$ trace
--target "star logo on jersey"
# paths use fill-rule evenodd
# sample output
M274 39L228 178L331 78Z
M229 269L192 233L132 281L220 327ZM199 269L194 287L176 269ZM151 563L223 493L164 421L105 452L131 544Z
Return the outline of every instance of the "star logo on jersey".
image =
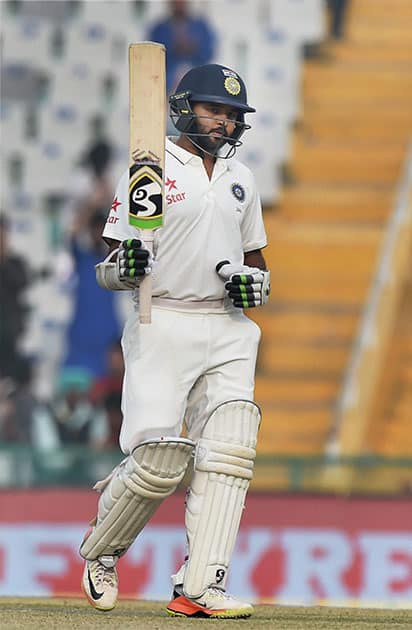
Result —
M168 187L168 192L170 193L173 189L177 190L176 180L173 180L168 177L165 182L165 186Z
M115 197L112 204L111 209L112 210L115 212L117 212L118 207L122 204L121 203L118 199L119 198Z
M184 201L186 198L186 192L181 192L171 193L172 189L178 191L178 188L176 184L176 180L170 179L168 176L164 184L167 188L167 193L165 196L166 202L169 206L178 202Z

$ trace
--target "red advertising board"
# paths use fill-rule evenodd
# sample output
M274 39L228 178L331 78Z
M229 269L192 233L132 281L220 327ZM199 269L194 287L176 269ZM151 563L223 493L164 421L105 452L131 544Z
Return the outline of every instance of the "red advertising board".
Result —
M228 589L240 597L255 601L274 601L282 603L356 603L368 605L412 606L412 504L409 500L350 499L325 497L256 495L250 494L248 498L228 580ZM97 495L91 491L61 490L0 491L0 595L45 595L80 594L81 559L78 554L78 547L90 520L95 514ZM123 596L159 599L167 599L170 593L170 575L176 571L185 556L184 495L178 494L166 500L126 555L119 563L120 591Z

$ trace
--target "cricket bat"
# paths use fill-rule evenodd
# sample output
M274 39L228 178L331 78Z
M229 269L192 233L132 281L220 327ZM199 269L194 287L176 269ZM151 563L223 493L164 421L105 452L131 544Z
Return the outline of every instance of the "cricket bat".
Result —
M152 253L153 247L154 231L163 225L166 112L165 56L165 47L161 44L150 42L141 42L129 45L129 224L140 229L145 247ZM140 284L139 293L139 319L141 324L150 324L151 318L152 274L146 274Z

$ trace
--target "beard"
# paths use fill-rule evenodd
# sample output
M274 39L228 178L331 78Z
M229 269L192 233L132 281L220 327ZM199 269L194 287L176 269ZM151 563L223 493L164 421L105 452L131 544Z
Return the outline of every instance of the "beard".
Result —
M219 150L228 140L228 136L223 136L222 138L216 137L211 136L201 125L198 120L195 120L193 124L192 138L195 143L199 146L201 150L205 152L216 156Z

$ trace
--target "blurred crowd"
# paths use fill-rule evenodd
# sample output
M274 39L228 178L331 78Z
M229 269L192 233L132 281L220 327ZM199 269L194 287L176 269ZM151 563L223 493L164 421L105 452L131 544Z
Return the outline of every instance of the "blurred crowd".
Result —
M101 235L113 194L113 186L109 176L111 147L97 124L97 132L81 158L75 174L75 194L68 200L64 210L64 236L60 256L64 253L64 259L71 285L70 290L72 304L71 315L65 334L64 348L53 386L54 395L47 399L40 399L34 394L33 378L36 367L36 358L24 352L21 343L27 333L30 310L26 292L32 284L55 276L57 261L51 260L49 268L31 269L24 252L16 252L10 247L9 234L12 212L2 210L0 221L0 277L1 299L0 326L0 443L32 445L35 449L55 449L65 445L85 445L98 449L117 448L121 417L120 405L123 373L123 359L120 341L122 321L115 302L115 294L101 289L95 281L94 265L103 259L107 248Z
M115 185L112 168L115 149L105 129L104 117L97 115L90 119L90 136L71 175L68 195L58 213L58 230L61 242L55 257L45 269L31 269L25 253L13 251L9 246L9 234L13 217L13 208L1 209L0 289L1 293L0 334L0 444L29 445L38 450L52 451L63 446L86 446L98 450L117 449L121 419L121 396L123 372L123 360L120 339L125 315L118 303L118 295L100 288L96 283L94 266L104 258L108 249L101 235L112 202ZM71 303L71 314L64 333L64 343L51 390L52 396L36 396L33 382L36 369L36 357L23 352L22 341L26 335L31 313L27 293L34 281L39 282L51 276L57 283L64 279ZM170 93L186 70L193 65L209 62L213 56L215 40L213 30L204 19L192 16L188 1L174 0L167 5L167 11L147 34L147 38L167 45L167 88Z
M91 119L91 134L73 172L69 195L60 211L58 219L62 237L61 251L49 265L39 269L31 268L25 251L15 251L10 247L9 236L13 215L13 207L1 209L0 230L0 282L1 300L0 323L0 444L24 444L40 450L57 449L66 445L87 446L97 450L117 449L121 418L121 398L123 363L120 341L124 318L114 293L100 289L95 280L94 265L104 258L107 248L101 234L112 201L115 184L112 167L113 147L105 129L103 118L97 115ZM27 334L27 326L31 315L26 293L31 286L56 276L56 268L63 269L70 286L72 313L65 332L64 351L57 366L51 397L36 396L33 380L37 368L36 357L24 352L21 341ZM209 62L214 56L216 35L207 20L191 14L191 4L182 0L174 0L167 5L168 11L157 23L152 24L146 38L163 43L167 46L167 88L170 93L190 66ZM331 13L331 37L342 38L344 31L344 17L347 6L346 0L327 0Z

